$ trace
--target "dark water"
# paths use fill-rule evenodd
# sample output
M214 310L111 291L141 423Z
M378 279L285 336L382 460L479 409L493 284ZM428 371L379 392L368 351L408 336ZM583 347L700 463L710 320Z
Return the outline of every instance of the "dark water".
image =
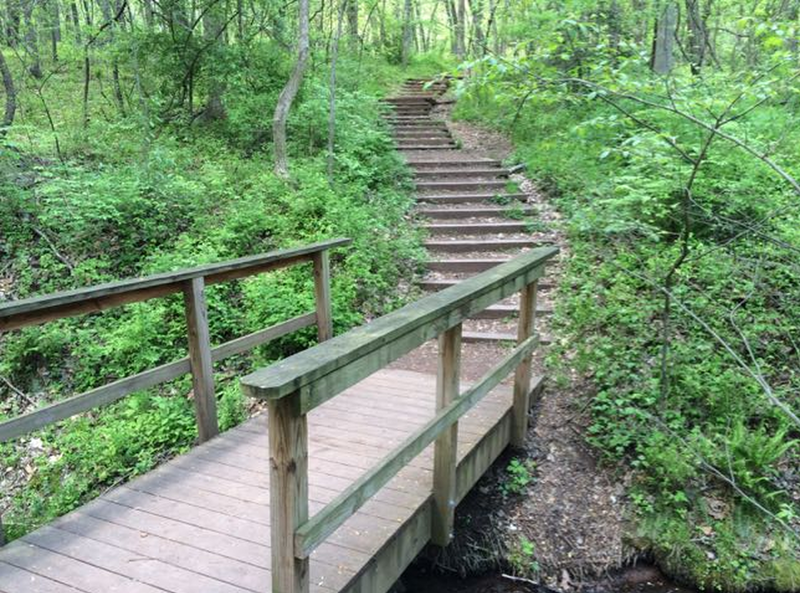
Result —
M413 565L404 574L394 591L398 593L555 593L549 589L509 578L499 574L488 575L463 579L455 575L451 576L431 571ZM656 569L650 566L638 566L629 569L606 582L600 583L590 590L596 593L695 593L694 591L672 584Z

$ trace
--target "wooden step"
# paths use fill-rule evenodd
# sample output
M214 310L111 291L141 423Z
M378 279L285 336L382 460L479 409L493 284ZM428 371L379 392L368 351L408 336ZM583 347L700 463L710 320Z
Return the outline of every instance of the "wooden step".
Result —
M507 185L507 181L483 180L468 180L464 181L458 180L450 181L420 181L415 183L417 190L451 190L455 191L460 190L475 190L495 188L496 189L505 189Z
M526 202L528 198L527 194L516 193L518 194L495 193L478 193L476 194L433 195L420 195L416 198L418 202L438 204L459 204L468 203L497 202L498 199L502 200Z
M436 223L423 225L432 234L463 234L468 235L502 233L525 233L529 228L530 223L519 221L512 221L508 222L488 222L466 223Z
M397 143L402 146L405 144L423 144L431 146L444 145L449 144L453 144L453 140L450 138L412 138L408 139L402 138L397 138ZM420 184L417 184L418 189Z
M515 343L518 337L514 334L483 332L462 331L462 342L467 343Z
M509 171L505 169L477 168L472 169L468 168L459 168L455 169L430 169L420 170L416 172L416 177L420 179L434 177L442 177L446 178L453 177L508 177Z
M437 140L445 138L451 140L452 138L447 130L440 132L409 133L395 133L394 137L399 140L423 140L430 139Z
M447 273L477 273L485 271L509 260L502 258L495 259L461 259L433 260L426 262L427 269L431 271Z
M424 170L432 169L447 170L453 169L458 170L464 168L478 168L501 167L502 163L498 160L471 159L465 158L466 159L456 161L436 160L411 159L407 161L408 165L417 169Z
M433 219L453 219L472 218L484 216L499 217L507 216L510 214L520 214L524 216L529 216L537 214L537 211L531 207L525 206L519 206L515 209L507 206L500 206L496 207L470 208L423 208L417 210L417 214Z
M485 332L478 332L464 331L462 334L462 341L466 343L506 343L510 342L514 343L518 340L516 334ZM540 345L547 345L553 342L550 337L540 336L539 341Z
M395 127L393 131L396 135L402 134L407 135L422 135L436 133L442 133L449 134L449 129L443 126L417 126L413 127Z
M553 243L524 239L490 239L484 240L476 239L474 240L456 240L446 241L432 240L424 242L424 246L430 251L455 253L460 252L481 252L512 249L518 249L550 245Z
M428 144L424 145L399 145L397 149L407 151L424 150L453 150L457 148L457 147L454 143L446 145L432 145Z
M390 97L382 99L381 102L391 104L401 104L406 105L410 104L415 105L430 105L436 102L435 94L429 93L427 94L422 94Z
M423 290L430 291L439 291L453 286L461 282L461 279L422 279L416 282L417 286ZM538 283L538 289L545 290L552 288L552 283L540 280Z
M515 305L507 305L497 304L491 306L475 315L472 316L473 319L500 319L515 318L519 316L519 307ZM553 311L550 307L537 307L536 312L536 316L541 316L552 315Z

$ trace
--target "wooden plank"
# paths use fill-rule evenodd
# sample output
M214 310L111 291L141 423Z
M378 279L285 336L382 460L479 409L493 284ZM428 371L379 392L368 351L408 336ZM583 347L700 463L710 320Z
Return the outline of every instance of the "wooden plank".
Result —
M434 503L431 539L434 544L440 546L447 546L452 538L456 492L456 467L458 443L458 422L454 422L449 428L444 430L434 443L433 487ZM459 324L439 336L438 370L437 374L436 407L437 412L444 410L458 398L460 393L461 345L462 325Z
M532 361L531 356L526 356L520 363L515 372L513 399L513 424L511 444L516 447L523 447L527 433L528 423L528 415L530 407L531 365ZM520 298L520 315L518 323L518 342L522 343L534 334L537 301L538 283L534 281L523 288Z
M68 557L31 544L16 541L3 549L2 561L24 570L78 589L86 593L106 593L110 591L117 593L162 593L164 591L143 583L138 583L120 575Z
M314 548L345 521L412 459L424 450L443 430L447 428L491 390L518 365L521 359L531 353L538 344L538 337L532 336L504 358L502 362L488 372L460 397L437 414L430 422L406 439L403 444L390 454L379 464L373 467L341 494L327 507L297 529L294 546L296 555L301 558L306 558Z
M97 312L125 304L181 292L185 281L204 276L207 285L247 276L305 261L310 261L314 253L350 244L351 240L339 238L299 247L275 251L237 259L138 278L10 302L0 305L0 331L6 331L55 319L91 312Z
M309 557L296 558L292 544L297 528L308 520L308 439L306 414L298 413L299 393L291 397L270 401L268 410L270 465L270 491L272 562L272 591L279 593L309 593Z
M189 357L178 360L108 384L74 396L4 422L0 424L0 442L5 442L46 426L103 405L108 405L132 393L150 388L189 373L191 369ZM211 350L212 361L216 362L315 323L316 313L309 313L230 341Z
M210 339L205 294L205 282L203 277L197 277L186 282L184 286L184 295L190 365L192 374L193 396L199 439L201 443L215 437L219 432Z
M318 332L318 341L321 343L333 337L333 329L332 310L330 290L330 260L328 251L324 251L313 254L313 268L315 301Z
M195 593L199 590L220 593L247 593L246 589L207 576L196 570L183 568L156 558L70 532L47 526L23 537L25 542L126 577L134 582L144 583L174 593Z
M0 589L5 593L81 593L78 589L38 575L0 561Z
M473 314L502 299L541 276L545 262L558 254L558 249L552 246L532 250L443 291L429 296L365 325L247 376L242 381L243 388L251 395L264 399L276 399L309 386L328 375L324 388L335 395L424 342ZM309 409L332 396L310 393L304 409ZM357 371L352 364L366 358Z

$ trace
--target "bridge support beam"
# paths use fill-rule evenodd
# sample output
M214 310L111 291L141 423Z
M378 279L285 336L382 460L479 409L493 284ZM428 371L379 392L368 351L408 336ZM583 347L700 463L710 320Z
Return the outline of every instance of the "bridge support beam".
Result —
M444 546L449 544L453 536L454 513L457 497L457 478L458 422L455 422L436 439L434 447L434 466L433 485L435 508L432 520L432 541L435 545ZM437 413L457 399L460 394L460 374L462 327L460 323L439 336L438 345L439 351L436 396L436 409Z
M524 447L528 426L528 415L530 408L531 368L532 356L526 356L515 370L513 397L513 419L511 439L512 447ZM534 281L523 288L520 295L520 309L518 331L518 343L520 344L533 335L535 330L535 317L536 313L538 281Z
M308 436L306 415L299 412L299 394L295 393L284 398L268 401L268 416L270 459L271 568L272 582L271 591L275 593L309 593L309 558L299 559L295 557L294 539L296 530L308 520Z

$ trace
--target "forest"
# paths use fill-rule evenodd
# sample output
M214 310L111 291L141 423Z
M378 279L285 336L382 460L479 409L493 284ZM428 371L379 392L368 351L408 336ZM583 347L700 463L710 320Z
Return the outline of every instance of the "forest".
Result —
M414 180L395 145L381 100L408 78L450 79L454 121L502 134L514 144L513 161L557 209L569 243L552 323L559 337L547 350L548 377L563 392L573 393L576 413L589 415L583 436L598 459L624 483L626 545L679 582L702 591L800 591L800 0L82 0L3 0L0 9L0 303L343 236L354 241L332 259L334 328L338 334L420 297L413 284L425 259L424 233L414 219ZM191 447L197 438L187 377L0 445L0 504L6 541L16 539ZM0 421L186 354L182 300L172 297L0 334ZM215 343L301 313L313 302L313 283L306 269L292 269L208 290L210 332ZM314 344L314 331L303 331L216 366L220 427L237 426L255 409L237 384L241 374ZM536 551L510 545L504 562L527 580L537 580Z

